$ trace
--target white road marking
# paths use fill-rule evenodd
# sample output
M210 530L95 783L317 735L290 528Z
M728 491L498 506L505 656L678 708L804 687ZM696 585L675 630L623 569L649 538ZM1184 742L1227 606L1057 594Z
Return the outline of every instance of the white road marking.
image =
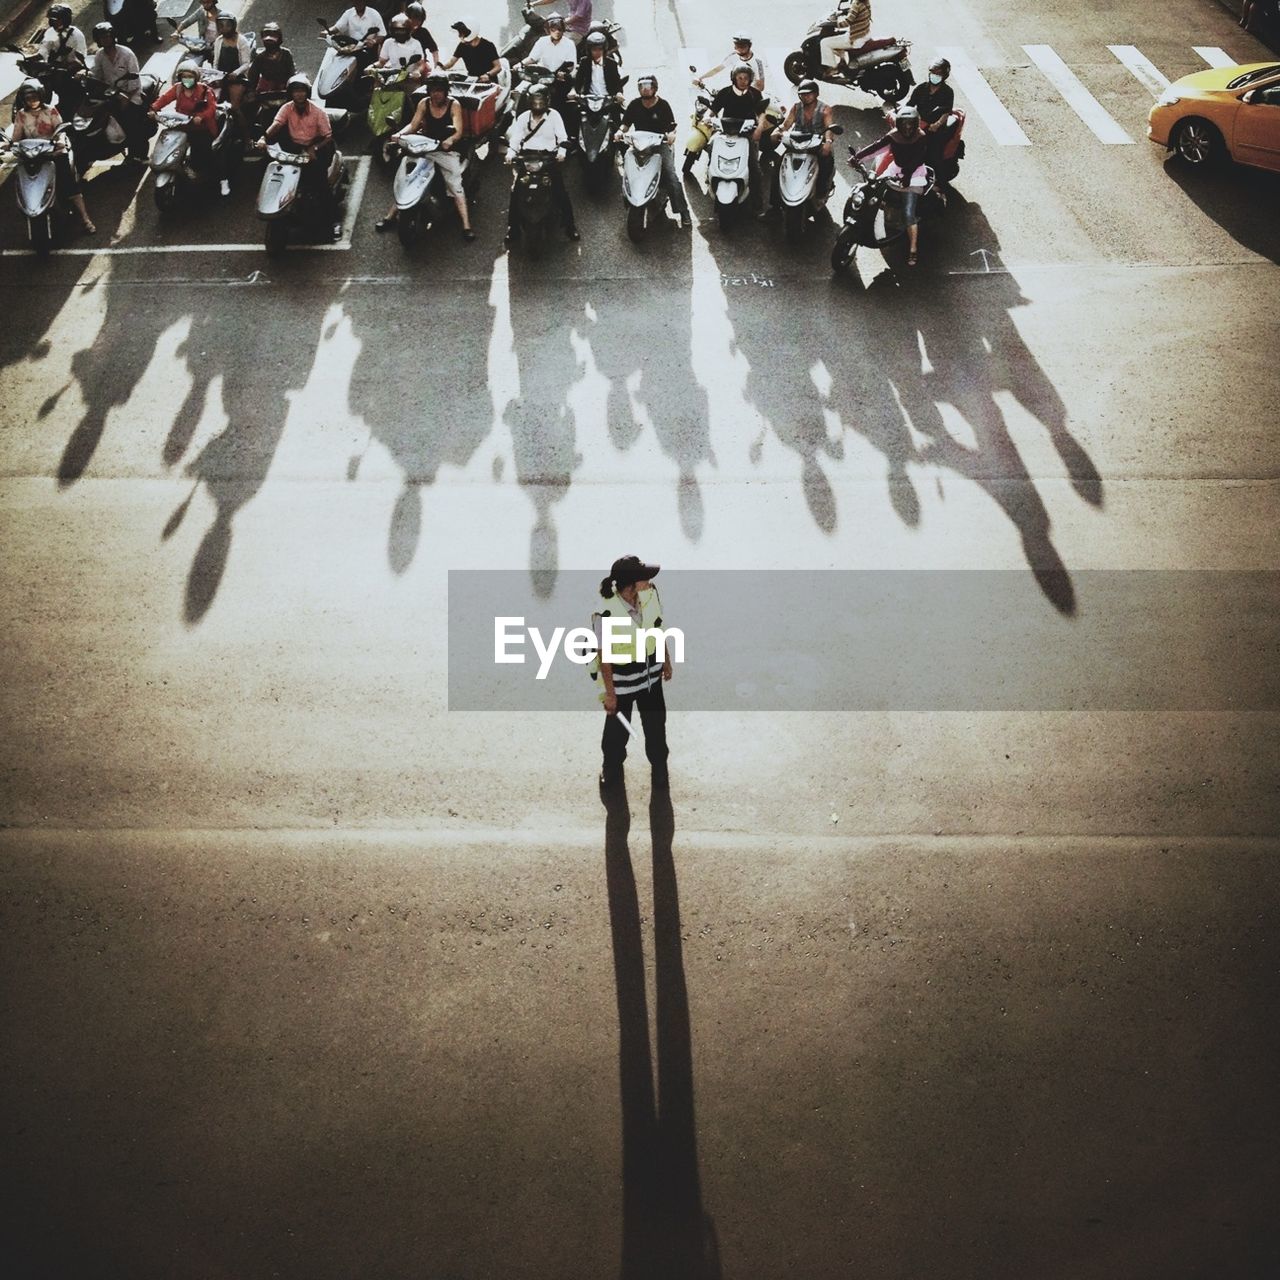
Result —
M1211 67L1218 68L1232 67L1240 64L1223 50L1217 47L1195 46L1192 50Z
M1158 97L1171 83L1135 46L1109 45L1109 49L1113 54L1153 96Z
M152 245L98 247L90 246L52 249L51 256L99 257L174 254L258 252L263 250L262 242L243 243ZM312 244L292 244L287 247L292 252L349 252L352 246L351 238L363 198L372 161L372 157L364 156L357 160L346 203L342 238L335 242ZM8 248L0 251L2 257L36 257L36 250Z
M986 80L961 46L947 46L938 48L937 53L952 63L952 82L958 87L981 118L997 143L1006 146L1030 146L1031 142L1013 117L1000 101Z
M1049 45L1023 45L1024 50L1070 106L1101 142L1110 145L1132 144L1133 140L1090 93L1054 50Z

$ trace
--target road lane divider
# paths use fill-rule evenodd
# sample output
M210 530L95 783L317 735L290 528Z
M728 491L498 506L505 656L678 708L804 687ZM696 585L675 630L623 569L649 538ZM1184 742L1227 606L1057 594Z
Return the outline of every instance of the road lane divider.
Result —
M1240 65L1220 47L1194 46L1193 51L1212 68L1225 68Z
M1047 45L1023 45L1024 50L1072 109L1101 142L1108 145L1132 145L1134 141L1127 133L1105 110L1053 49Z

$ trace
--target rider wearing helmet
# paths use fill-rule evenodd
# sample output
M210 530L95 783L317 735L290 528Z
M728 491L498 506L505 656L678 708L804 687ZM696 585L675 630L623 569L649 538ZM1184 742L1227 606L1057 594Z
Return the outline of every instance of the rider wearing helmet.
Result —
M243 110L243 101L246 90L246 74L254 53L246 37L239 32L238 20L233 13L225 10L217 14L218 34L211 47L210 60L213 67L223 74L221 97L230 106L242 139L247 141L251 136L247 118Z
M706 71L695 76L693 83L700 88L705 87L704 81L729 68L745 63L752 71L752 85L758 91L763 93L765 85L765 70L763 60L754 54L752 38L745 34L737 34L732 37L732 51L723 58L717 65Z
M442 64L442 70L449 70L461 59L468 75L487 81L494 79L500 74L501 66L498 51L493 42L480 36L471 19L461 19L451 24L451 29L458 35L458 43L451 57Z
M104 84L113 94L109 109L126 134L128 159L140 163L146 163L148 150L147 143L151 132L144 110L138 59L129 48L117 42L113 25L104 21L94 25L93 34L97 49L89 69L90 75Z
M582 40L592 28L592 0L566 0L569 16L566 24L567 34L576 42ZM562 3L563 0L531 0L533 8ZM552 19L548 18L548 25Z
M928 80L917 85L908 99L908 104L917 110L928 138L930 163L934 163L954 131L947 123L955 108L955 94L948 81L952 66L946 58L938 57L930 64Z
M50 65L76 70L86 65L88 58L88 46L84 35L72 22L73 16L71 8L65 3L51 5L47 12L48 25L39 44L39 53Z
M260 33L262 47L255 52L244 72L249 97L256 98L263 95L283 93L288 82L296 73L295 60L290 50L283 45L283 31L279 22L271 21L263 24Z
M567 38L565 20L560 14L551 14L546 21L546 33L535 42L525 62L556 73L566 67L572 70L577 61L577 50L572 40Z
M612 97L620 104L623 88L622 79L617 62L607 56L607 38L603 32L592 31L585 40L586 54L579 60L574 79L574 88L580 96Z
M476 238L471 227L466 194L463 182L463 161L457 149L464 139L462 110L459 103L451 98L449 77L442 72L433 72L426 80L425 93L416 96L417 106L411 121L401 130L391 135L390 141L397 142L405 135L420 135L436 139L440 148L430 154L443 177L447 191L453 199L461 222L463 241L470 243ZM394 225L399 215L394 197L387 214L375 224L375 229L382 232Z
M433 66L438 60L438 46L435 39L425 25L426 10L423 5L416 0L407 5L404 11L410 23L410 36L421 45L425 53L432 55Z
M920 125L920 115L914 106L898 107L893 117L893 127L883 137L854 153L854 159L859 161L873 153L889 149L890 162L882 174L905 189L905 218L907 226L909 248L908 265L915 266L918 258L918 197L928 184L926 136Z
M156 119L160 111L171 104L176 112L191 118L186 129L194 165L198 170L211 170L214 160L212 144L219 131L215 94L201 79L199 65L191 60L183 60L175 69L173 85L154 101L150 114L152 119ZM230 194L229 178L218 157L218 175L223 196Z
M680 176L677 170L672 147L676 136L676 122L670 103L658 96L658 81L656 76L647 73L637 79L638 96L626 108L617 137L620 142L627 130L664 135L661 148L662 164L662 182L669 196L673 212L678 216L682 229L689 229L692 221Z
M55 145L54 163L57 190L68 197L79 215L83 231L92 235L97 229L88 215L78 179L70 159L69 145L65 134L56 134L63 122L60 112L48 102L48 92L38 80L29 77L20 84L15 103L14 120L10 137L14 143L27 139L41 138L53 140Z
M328 178L334 151L332 127L327 112L312 101L312 85L305 75L295 74L286 85L291 100L281 107L260 141L256 144L259 150L279 138L279 144L284 150L306 154L310 162L301 166L301 183L318 203L327 209L332 225L332 238L337 241L343 235L337 196Z
M806 79L797 86L797 103L789 109L782 123L782 131L794 129L797 133L822 134L823 142L818 161L817 188L819 193L829 192L833 182L835 163L834 159L831 108L819 99L819 85L812 79ZM780 208L780 191L776 173L771 188L771 206L775 209Z
M376 66L404 69L414 65L415 69L410 78L420 78L431 72L435 65L434 58L412 34L412 25L409 16L402 12L392 17L388 25L389 35L382 44Z
M759 214L762 210L762 177L759 160L759 143L769 123L765 115L763 95L752 85L753 71L749 65L740 63L731 68L729 85L721 89L712 99L710 113L728 127L731 121L734 132L739 130L743 121L755 120L756 126L750 137L749 164L749 199L753 209Z
M566 152L568 137L562 117L550 104L549 93L543 85L535 85L528 97L529 107L516 118L509 131L507 157L508 163L514 163L515 156L522 150L546 152L556 160L548 166L553 199L559 209L566 234L573 241L580 239L570 198L564 185L561 168ZM509 245L519 232L515 216L516 186L513 181L505 243Z

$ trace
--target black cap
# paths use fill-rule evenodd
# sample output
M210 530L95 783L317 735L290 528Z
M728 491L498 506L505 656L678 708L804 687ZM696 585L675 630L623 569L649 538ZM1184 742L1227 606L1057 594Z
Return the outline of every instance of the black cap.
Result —
M616 559L611 568L610 577L616 588L625 587L641 581L650 580L660 572L660 566L655 564L646 564L633 554Z

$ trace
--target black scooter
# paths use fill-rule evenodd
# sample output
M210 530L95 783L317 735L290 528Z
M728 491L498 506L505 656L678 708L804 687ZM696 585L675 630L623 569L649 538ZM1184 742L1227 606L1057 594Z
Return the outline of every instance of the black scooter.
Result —
M848 10L850 0L841 0L835 13L811 25L799 49L788 54L784 62L784 73L793 86L810 79L873 93L886 102L896 102L906 95L915 81L909 62L910 42L896 37L868 40L860 47L847 53L847 70L823 64L821 41L839 34L836 19Z

